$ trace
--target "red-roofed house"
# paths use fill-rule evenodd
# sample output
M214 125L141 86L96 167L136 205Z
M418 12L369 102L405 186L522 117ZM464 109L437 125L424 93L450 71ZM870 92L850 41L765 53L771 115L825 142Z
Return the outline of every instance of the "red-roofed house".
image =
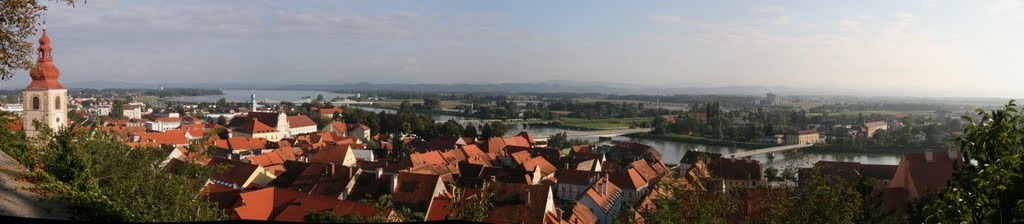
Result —
M873 122L868 122L861 125L861 128L860 133L863 133L867 138L871 138L877 130L887 130L889 127L888 123L884 121L875 121Z
M896 172L887 188L886 194L901 195L905 197L894 197L886 196L886 207L900 211L905 210L907 202L929 196L935 193L939 190L952 184L954 167L964 162L958 151L940 151L938 152L932 152L910 153L904 155L896 169Z
M339 135L347 137L354 137L358 139L362 142L367 142L371 140L371 132L369 127L363 124L355 123L346 123L339 121L334 121L328 125L323 128L320 132L333 132Z
M298 115L294 116L288 116L287 120L289 124L289 136L295 136L304 134L313 133L317 132L317 124L311 119L307 116L303 115Z
M324 107L322 108L313 108L314 111L318 112L318 113L322 119L335 119L334 113L338 113L339 115L344 113L344 111L342 108L334 107Z
M602 177L588 190L583 194L583 197L578 201L580 202L591 210L598 219L597 223L604 224L611 223L622 209L623 200L621 198L622 191L616 186L605 178Z
M214 157L206 166L226 166L228 169L223 172L213 176L210 181L214 183L238 189L243 189L254 183L262 185L265 185L277 177L259 166L236 160L227 159L219 157Z
M311 157L309 161L312 162L328 164L336 164L350 167L354 167L357 161L352 149L347 143L346 145L329 145L325 147Z
M258 119L254 117L248 120L234 130L234 136L240 137L253 138L262 138L272 142L276 142L284 137L281 132L274 128L269 126Z

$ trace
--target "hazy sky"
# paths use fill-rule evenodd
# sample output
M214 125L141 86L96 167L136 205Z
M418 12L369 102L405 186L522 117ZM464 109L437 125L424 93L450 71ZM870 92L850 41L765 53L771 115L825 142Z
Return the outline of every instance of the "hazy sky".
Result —
M507 82L534 82L550 80L570 80L661 85L750 85L921 91L928 95L1024 97L1024 41L1024 1L949 1L945 0L879 1L673 1L303 1L272 2L240 1L89 1L76 7L54 6L47 14L56 65L62 70L62 81L114 80L128 82L270 82L295 83L382 82L386 83ZM24 71L15 80L1 83L2 88L24 85L28 79Z

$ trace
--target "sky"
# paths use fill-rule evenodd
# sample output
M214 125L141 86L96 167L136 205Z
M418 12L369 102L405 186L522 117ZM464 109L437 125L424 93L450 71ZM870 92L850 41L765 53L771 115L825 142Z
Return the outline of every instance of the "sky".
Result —
M858 89L911 95L1009 97L1024 97L1024 62L1024 28L1024 0L966 1L935 0L789 1L282 1L181 1L92 1L72 7L53 5L46 15L56 65L62 70L62 82L105 81L152 83L354 83L514 83L559 80L665 86L773 86ZM16 88L29 80L23 71L14 80L0 83L0 88Z

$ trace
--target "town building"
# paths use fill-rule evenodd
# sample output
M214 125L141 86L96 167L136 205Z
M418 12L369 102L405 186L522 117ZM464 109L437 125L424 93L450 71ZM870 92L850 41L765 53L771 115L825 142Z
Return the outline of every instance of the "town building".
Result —
M23 122L25 131L28 136L36 136L39 132L34 125L34 121L38 121L43 125L53 130L58 130L68 126L68 102L69 100L67 90L58 80L60 73L59 69L53 64L52 49L50 45L50 41L44 24L42 35L39 40L38 55L37 61L35 67L31 69L29 73L32 80L27 87L23 90L24 108Z
M766 105L773 106L781 104L781 98L779 95L769 92L761 103L762 105Z
M129 104L123 106L123 116L128 119L142 119L142 106L140 105L135 105Z
M804 130L804 131L800 131L788 133L785 136L785 144L791 145L796 144L814 144L821 143L821 139L817 130Z
M869 138L873 137L875 133L879 130L885 130L889 129L889 125L887 122L883 121L875 121L873 122L869 122L862 124L860 128L860 132L862 135L862 137L866 137Z

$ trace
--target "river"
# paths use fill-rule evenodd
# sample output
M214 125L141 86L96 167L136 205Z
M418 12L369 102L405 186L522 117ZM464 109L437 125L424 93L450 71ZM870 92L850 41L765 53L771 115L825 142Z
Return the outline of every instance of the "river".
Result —
M878 164L895 165L899 163L901 154L897 153L886 154L876 153L867 154L861 153L808 153L809 157L804 164L787 157L777 152L774 158L769 158L765 155L758 155L751 158L759 161L763 164L781 169L790 164L807 167L818 161L835 161L858 162L866 164ZM664 163L677 163L688 150L697 150L725 154L729 154L748 150L750 149L740 147L708 145L664 140L616 136L613 140L633 141L652 146L662 152ZM510 125L506 136L515 135L522 131L526 131L535 136L549 136L560 132L571 131L566 129L535 125ZM422 114L438 121L454 120L458 121L478 119L457 116L434 114ZM367 107L357 107L368 111L392 113L395 110ZM579 137L596 143L598 137Z
M315 99L317 95L323 95L325 100L330 100L336 97L345 97L354 96L354 94L345 94L320 91L285 90L222 90L226 95L213 95L171 98L170 100L185 102L206 102L210 103L217 102L220 98L224 98L230 102L249 102L252 94L255 94L258 102L269 102L274 103L282 101L301 101L305 97L309 97Z

